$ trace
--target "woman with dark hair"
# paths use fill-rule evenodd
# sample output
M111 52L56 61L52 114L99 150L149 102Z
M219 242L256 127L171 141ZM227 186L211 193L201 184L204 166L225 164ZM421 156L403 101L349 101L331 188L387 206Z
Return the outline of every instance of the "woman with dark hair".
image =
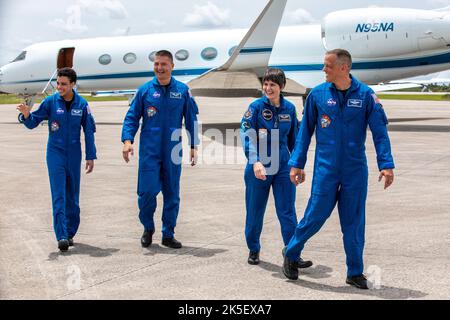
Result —
M271 68L266 71L263 80L263 97L252 102L242 118L241 125L241 138L245 154L248 160L244 175L246 188L246 222L245 233L247 245L249 249L248 264L259 264L260 240L260 235L262 231L264 214L271 186L273 191L276 211L281 227L281 231L284 245L288 244L295 231L297 220L295 208L295 199L296 193L295 186L290 182L288 162L292 151L294 147L299 125L294 104L285 99L281 93L286 84L286 78L284 73L281 69ZM303 261L301 257L298 264L301 269L312 265L312 261Z

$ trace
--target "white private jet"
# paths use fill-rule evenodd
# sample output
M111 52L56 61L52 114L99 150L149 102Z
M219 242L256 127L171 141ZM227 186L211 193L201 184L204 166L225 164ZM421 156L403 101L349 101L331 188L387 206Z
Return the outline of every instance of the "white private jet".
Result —
M305 94L305 88L310 88L324 81L322 70L324 52L329 49L344 48L350 51L354 60L352 73L365 83L374 84L442 71L450 68L450 10L422 10L391 8L368 8L337 11L326 15L321 25L306 25L279 27L287 0L270 0L250 29L222 30L86 39L39 43L27 47L14 61L0 68L0 91L28 96L47 92L54 85L57 68L73 67L78 73L78 91L96 94L133 94L139 86L154 76L151 65L156 51L162 49L170 50L175 56L174 76L187 83L193 90L193 94L226 96L233 95L256 95L260 92L262 72L269 66L283 69L290 80L286 88L288 94ZM372 86L378 92L380 86Z

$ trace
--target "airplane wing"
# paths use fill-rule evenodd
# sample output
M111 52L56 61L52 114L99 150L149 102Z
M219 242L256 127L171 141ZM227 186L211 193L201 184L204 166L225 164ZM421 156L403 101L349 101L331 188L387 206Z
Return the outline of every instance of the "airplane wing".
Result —
M421 85L413 83L389 83L385 84L371 85L369 87L376 92L390 91L397 90L422 87L421 86Z
M212 69L187 83L194 95L211 96L233 97L252 96L257 97L261 96L261 79L268 66L274 43L286 4L287 0L270 0L244 37L236 48L231 56L226 63L219 67ZM292 84L290 87L297 89L302 86Z

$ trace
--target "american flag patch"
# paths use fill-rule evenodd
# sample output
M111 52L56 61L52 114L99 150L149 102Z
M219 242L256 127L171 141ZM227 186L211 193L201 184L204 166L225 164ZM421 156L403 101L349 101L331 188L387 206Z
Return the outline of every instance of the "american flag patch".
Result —
M377 104L381 104L380 100L379 99L375 93L373 93L372 96L374 100L375 103Z

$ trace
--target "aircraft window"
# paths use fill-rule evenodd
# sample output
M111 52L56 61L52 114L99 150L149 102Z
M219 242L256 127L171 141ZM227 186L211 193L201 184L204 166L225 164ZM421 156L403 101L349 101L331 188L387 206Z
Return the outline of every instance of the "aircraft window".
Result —
M202 58L206 60L212 60L216 58L218 54L217 49L216 49L212 47L208 47L208 48L203 49L201 53Z
M152 62L156 61L155 60L155 55L157 51L154 51L150 53L149 56L149 60Z
M110 55L108 54L104 54L99 57L99 63L103 65L109 65L107 64L111 63L112 59Z
M238 46L234 46L230 48L228 52L228 55L231 56L234 52L237 47Z
M26 56L26 53L28 52L24 51L20 53L18 57L15 58L12 62L22 61L25 60Z
M182 49L182 50L177 51L175 55L176 59L180 61L183 61L188 59L189 57L189 52L186 50Z
M136 54L132 53L128 53L123 57L123 61L128 64L130 64L134 63L137 59L137 58Z

